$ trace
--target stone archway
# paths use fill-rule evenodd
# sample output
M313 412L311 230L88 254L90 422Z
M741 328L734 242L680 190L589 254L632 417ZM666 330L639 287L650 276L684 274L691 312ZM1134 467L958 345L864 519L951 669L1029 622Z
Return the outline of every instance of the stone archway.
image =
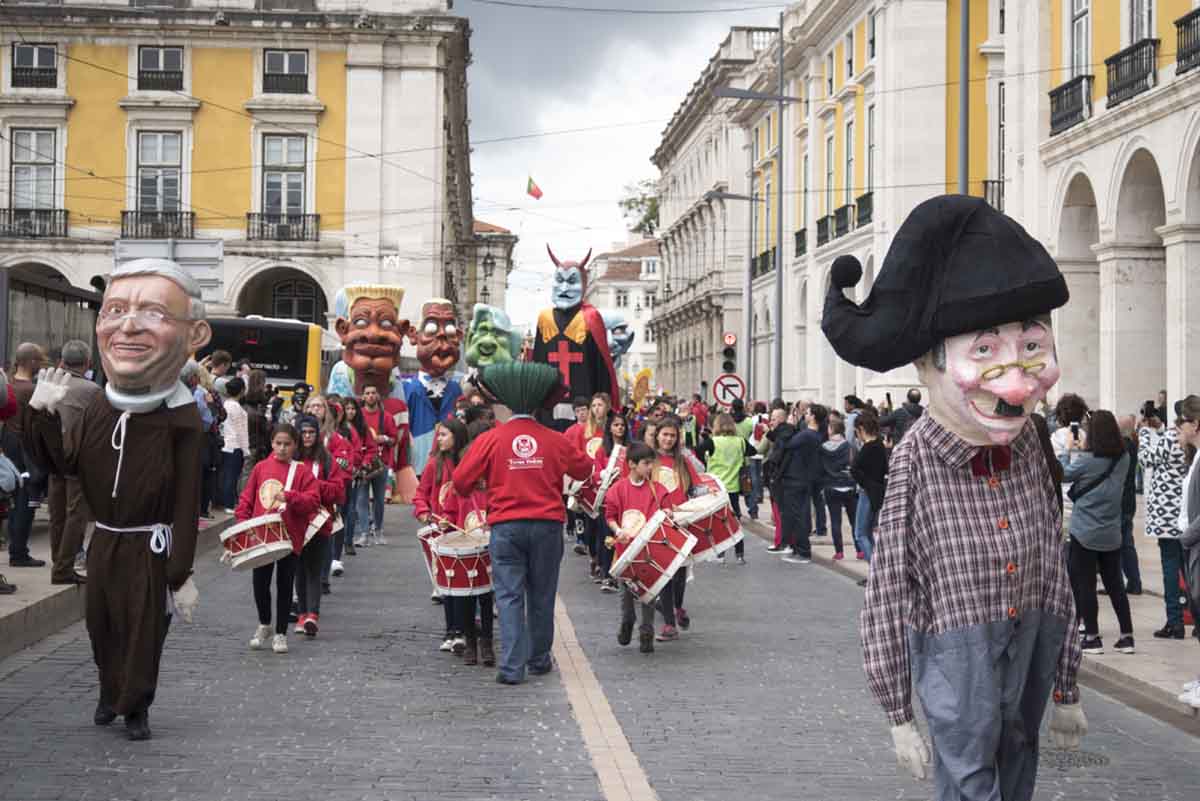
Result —
M1200 305L1200 271L1196 268L1200 260L1200 114L1193 116L1192 134L1184 139L1192 148L1183 154L1180 178L1184 182L1178 195L1183 199L1183 222L1159 228L1165 249L1167 300L1166 318L1167 388L1169 403L1200 390L1200 328L1200 320L1196 312Z
M1070 294L1070 302L1053 314L1062 376L1056 388L1059 394L1070 392L1079 394L1094 406L1100 403L1099 357L1100 353L1100 330L1099 326L1100 294L1099 264L1093 248L1099 241L1099 218L1093 185L1086 174L1078 172L1069 181L1063 201L1058 228L1059 236L1056 248L1058 266L1064 275Z
M1099 263L1100 303L1100 404L1118 413L1132 413L1167 384L1165 251L1159 229L1165 222L1165 200L1161 175L1155 159L1148 150L1142 148L1135 151L1124 166L1117 196L1112 241L1101 243L1093 248Z
M266 317L293 318L326 327L326 313L330 305L324 289L309 275L293 267L278 266L263 270L248 278L238 294L235 307L240 315L260 315Z

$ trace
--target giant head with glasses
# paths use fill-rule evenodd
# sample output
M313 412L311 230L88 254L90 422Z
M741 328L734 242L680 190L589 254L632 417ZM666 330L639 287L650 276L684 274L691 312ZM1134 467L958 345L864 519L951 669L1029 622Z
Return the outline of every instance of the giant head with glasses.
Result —
M1068 288L1056 264L1043 247L1019 225L980 198L949 194L929 200L916 207L899 229L866 299L859 305L842 294L862 277L861 265L850 255L834 262L821 328L843 360L884 373L911 363L928 390L930 416L948 430L973 445L1007 445L1019 435L1034 408L1060 377L1050 312L1068 302Z
M110 276L96 324L97 340L101 359L108 381L121 392L138 395L169 391L179 379L181 369L191 354L207 345L212 336L198 282L175 262L163 259L137 259L119 265Z

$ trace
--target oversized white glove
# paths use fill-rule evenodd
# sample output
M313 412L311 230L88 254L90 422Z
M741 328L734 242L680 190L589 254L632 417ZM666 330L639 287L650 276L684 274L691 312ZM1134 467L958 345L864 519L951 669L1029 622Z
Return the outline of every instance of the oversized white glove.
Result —
M174 601L179 614L185 622L191 623L193 619L193 614L199 603L198 589L190 576L181 587L174 592Z
M65 398L71 373L60 368L45 368L39 371L37 383L29 403L32 408L39 410L44 410L52 414L56 412L58 404Z
M891 727L891 732L898 764L906 769L916 779L923 780L927 778L930 761L930 753L924 739L913 721Z
M1081 738L1086 735L1088 729L1087 722L1080 703L1072 704L1055 704L1049 727L1052 740L1056 747L1068 750L1078 750Z

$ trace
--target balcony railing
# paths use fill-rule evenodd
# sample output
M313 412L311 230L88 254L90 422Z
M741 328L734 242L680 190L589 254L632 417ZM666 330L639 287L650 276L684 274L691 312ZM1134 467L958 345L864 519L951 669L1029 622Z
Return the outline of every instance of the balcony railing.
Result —
M12 87L17 88L57 88L57 69L53 67L44 68L38 67L14 67L12 69Z
M774 247L759 254L754 260L753 265L752 278L757 278L770 272L774 269L776 254Z
M122 211L122 238L133 239L194 239L194 212L180 211Z
M983 180L984 199L998 211L1004 212L1004 180Z
M825 244L830 240L831 236L833 220L833 216L825 216L817 220L817 246L819 247Z
M288 215L280 214L248 213L247 218L247 240L284 241L319 241L319 230L320 214L304 214Z
M1154 87L1157 76L1157 55L1160 39L1144 39L1105 59L1107 74L1107 107L1111 108L1138 95Z
M48 237L65 238L68 234L68 211L63 209L29 209L7 208L0 210L0 238L35 238Z
M1177 32L1176 72L1177 76L1200 65L1200 7L1175 21Z
M139 70L138 77L138 89L142 91L175 91L183 89L183 71Z
M807 251L807 233L806 229L801 229L795 232L795 256L800 257L805 255Z
M835 237L840 237L846 235L851 229L855 208L853 204L847 204L836 209L834 215Z
M873 192L868 192L857 197L854 206L857 212L856 217L855 228L862 227L871 223L873 214Z
M1093 75L1080 75L1055 88L1050 91L1050 135L1054 136L1090 118L1092 114L1092 95Z
M263 92L269 93L305 94L308 90L308 78L306 74L263 73Z

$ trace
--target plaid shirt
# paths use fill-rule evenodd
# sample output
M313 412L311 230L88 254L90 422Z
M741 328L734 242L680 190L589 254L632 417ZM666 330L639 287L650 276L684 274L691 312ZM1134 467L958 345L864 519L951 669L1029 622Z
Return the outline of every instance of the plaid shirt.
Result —
M860 625L867 681L894 726L913 720L908 630L937 634L1000 620L1016 620L1027 610L1038 610L1071 621L1056 673L1054 698L1062 704L1077 701L1076 678L1081 652L1073 627L1076 614L1064 556L1060 514L1045 459L1032 424L1028 424L1012 444L1011 467L989 476L975 476L970 462L980 449L962 440L926 415L912 425L891 457L887 490L875 534L876 542Z

